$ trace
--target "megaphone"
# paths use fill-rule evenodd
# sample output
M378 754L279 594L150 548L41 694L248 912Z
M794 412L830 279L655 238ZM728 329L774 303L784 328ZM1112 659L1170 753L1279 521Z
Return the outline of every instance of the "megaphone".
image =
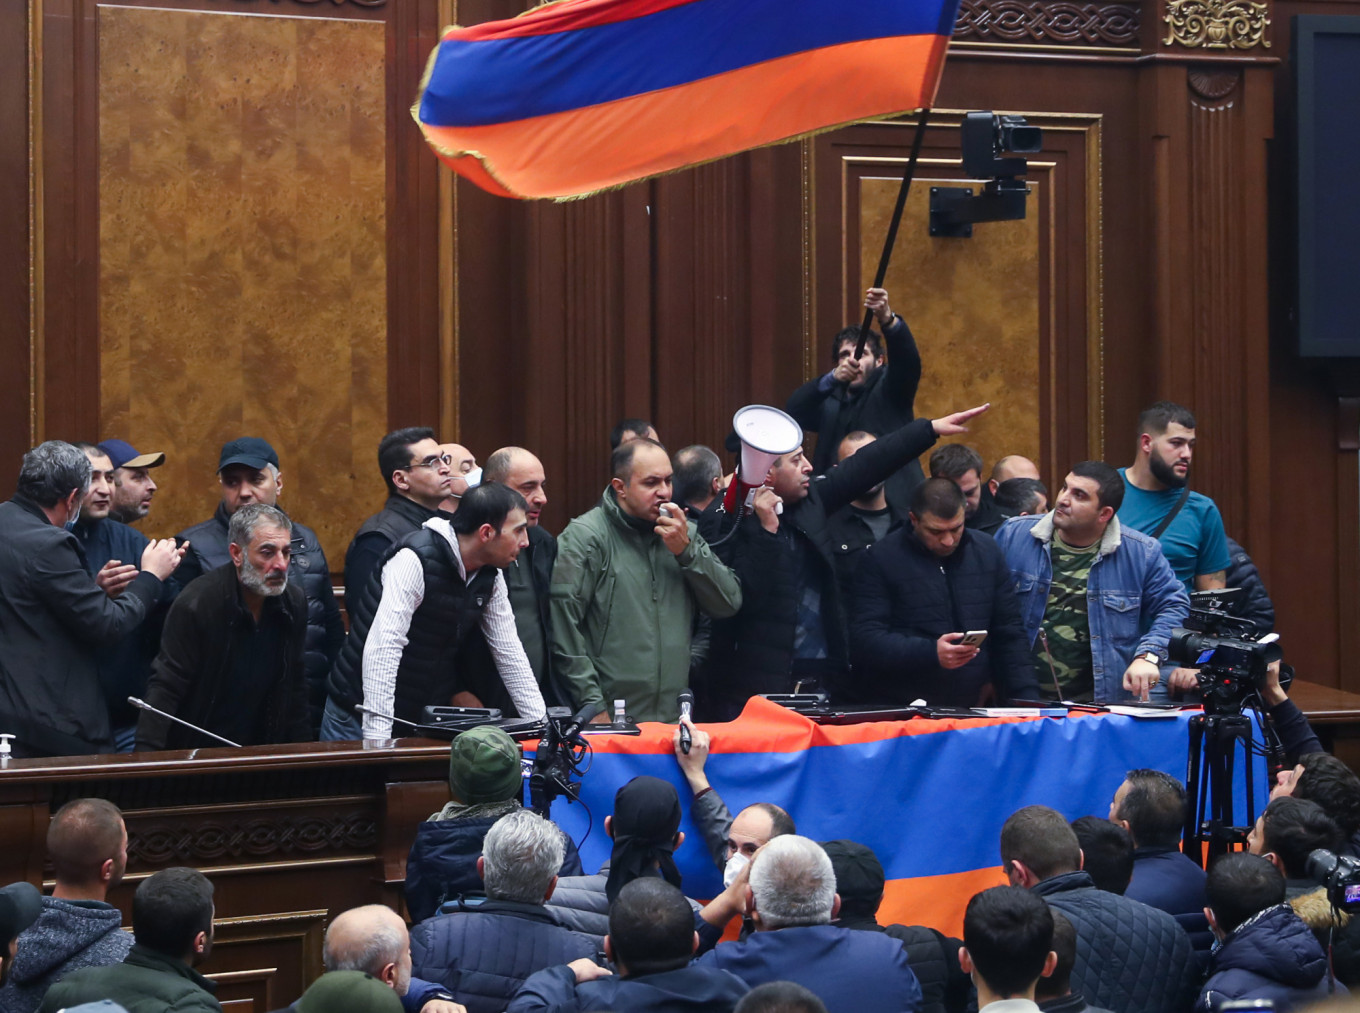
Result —
M800 448L803 440L803 432L800 425L788 414L775 408L761 405L749 405L738 410L733 417L733 430L742 444L737 472L724 497L723 509L729 513L735 512L740 503L744 512L752 510L755 491L762 486L771 467L777 459Z

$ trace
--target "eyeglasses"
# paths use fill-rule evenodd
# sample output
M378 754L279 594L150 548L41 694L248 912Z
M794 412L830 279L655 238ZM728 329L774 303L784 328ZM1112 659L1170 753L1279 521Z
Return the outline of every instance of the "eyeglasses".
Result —
M447 455L433 455L421 461L413 462L408 466L408 470L416 468L430 468L434 469L438 468L441 464L445 466L451 466L452 462L452 456Z

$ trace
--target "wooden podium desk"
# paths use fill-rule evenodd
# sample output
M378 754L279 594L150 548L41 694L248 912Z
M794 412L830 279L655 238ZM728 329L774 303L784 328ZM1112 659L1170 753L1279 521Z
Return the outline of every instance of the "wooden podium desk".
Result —
M358 743L321 743L39 760L13 760L0 771L0 884L22 879L51 887L51 870L43 868L49 816L70 798L105 797L123 809L129 832L129 858L125 882L109 896L130 923L132 892L143 879L161 868L185 864L202 870L215 884L217 942L203 971L219 983L219 996L233 1013L263 1013L287 1005L321 972L322 936L331 916L358 904L384 903L402 912L406 856L417 825L447 802L447 742L413 739L365 747ZM1082 812L1102 812L1124 769L1153 765L1184 770L1184 746L1149 752L1154 726L1164 739L1168 726L1159 721L1142 733L1085 742L1087 765L1102 757L1110 777L1054 778L1036 784L1032 772L1011 780L1015 797L1056 805L1073 804ZM790 786L780 779L826 751L806 748L834 735L759 700L765 710L798 725L763 781L750 775L740 755L714 754L709 771L734 805L780 796ZM638 772L677 777L669 747L670 727L647 725L643 734L596 750L596 774L585 784L598 821L617 787ZM1360 696L1296 681L1292 695L1327 744L1360 754ZM1028 725L1043 748L1026 756L1064 762L1077 734L1097 736L1099 719L1079 718ZM924 760L967 732L913 737ZM1030 733L1014 723L997 731L998 741L1020 749ZM902 779L903 792L930 778L913 766ZM995 857L989 829L977 864L979 869ZM750 724L721 733L739 741L750 734ZM825 800L808 809L814 832L820 811L832 804ZM967 819L986 808L976 800L956 818ZM717 876L705 851L697 859L712 879ZM865 792L883 794L874 778L863 777ZM704 851L697 835L686 847ZM990 814L999 829L1003 807ZM883 772L871 756L865 769ZM557 816L574 818L571 807Z
M51 868L44 868L45 837L50 815L69 799L92 795L109 799L123 809L130 837L125 882L109 896L130 926L132 893L142 880L161 868L184 865L201 869L215 883L216 941L211 959L200 969L218 982L220 998L232 1013L263 1013L290 1003L321 971L322 936L331 916L358 904L385 903L400 911L406 856L416 825L447 803L448 743L401 739L388 747L365 748L354 742L8 761L0 776L0 884L23 879L52 888Z
M1290 697L1305 714L1325 747L1354 770L1360 773L1360 694L1295 679L1289 690Z

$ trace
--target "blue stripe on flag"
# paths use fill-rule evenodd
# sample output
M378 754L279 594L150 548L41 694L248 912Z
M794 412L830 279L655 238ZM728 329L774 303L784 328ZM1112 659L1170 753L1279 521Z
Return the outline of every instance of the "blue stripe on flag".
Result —
M1113 715L971 727L849 745L816 747L804 753L720 753L709 757L707 775L733 812L757 801L773 801L789 810L801 834L819 840L846 838L868 845L878 854L889 880L957 873L1000 865L998 834L1007 816L1030 803L1048 805L1071 819L1084 815L1107 816L1110 799L1129 768L1149 767L1185 778L1190 714L1171 719L1143 720ZM582 795L593 815L593 830L581 853L585 868L592 872L608 857L609 842L603 831L603 817L611 812L615 791L635 775L650 774L675 783L686 812L686 842L676 856L688 895L709 898L721 890L721 878L688 815L691 794L672 756L599 753L583 783ZM552 817L579 841L588 826L581 806L557 802ZM1243 763L1238 755L1233 813L1238 823L1246 821ZM1252 759L1257 773L1255 813L1263 809L1269 788L1260 759Z
M886 37L951 33L958 0L843 0L700 0L645 16L578 30L504 39L443 41L420 106L420 120L434 126L476 126L515 121L603 103L679 85L792 54L847 43ZM901 73L902 68L884 67L884 74Z

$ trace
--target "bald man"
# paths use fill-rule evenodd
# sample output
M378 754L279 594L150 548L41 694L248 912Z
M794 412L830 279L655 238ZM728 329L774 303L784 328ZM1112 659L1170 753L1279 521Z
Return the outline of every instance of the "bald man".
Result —
M323 948L323 960L326 971L349 970L362 971L385 983L395 991L401 1000L405 1013L468 1013L441 985L411 977L412 960L408 930L402 918L384 905L367 905L348 910L336 917L326 932Z
M505 572L508 592L520 638L547 706L571 704L557 684L552 663L549 588L553 568L557 555L557 539L540 524L543 509L547 503L545 470L539 458L524 448L511 446L498 449L487 458L482 481L507 485L525 497L529 545Z
M1000 484L1005 481L1016 478L1024 478L1036 480L1042 480L1037 467L1030 459L1019 455L1008 455L998 459L995 463L988 484L988 492L994 497Z
M439 444L439 453L444 456L449 468L450 475L449 494L440 504L440 510L451 514L457 512L462 498L469 488L469 478L477 469L476 458L469 449L455 443Z

